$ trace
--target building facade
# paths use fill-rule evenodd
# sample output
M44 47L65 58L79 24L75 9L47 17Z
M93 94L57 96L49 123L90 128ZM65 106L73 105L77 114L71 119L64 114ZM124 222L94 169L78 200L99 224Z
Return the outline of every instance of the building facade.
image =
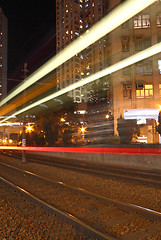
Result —
M156 127L158 115L158 110L161 103L161 54L158 54L123 69L112 74L112 85L113 97L112 101L113 103L112 107L114 118L114 123L115 135L117 135L117 120L121 115L128 119L136 119L138 123L141 122L141 135L146 137L148 143L157 143L159 137L156 131ZM157 1L157 2L129 20L109 34L110 49L106 53L106 59L110 59L110 64L112 65L154 45L161 41L161 1ZM108 7L108 12L110 11L123 2L119 0L109 0L107 5Z
M89 30L89 28L103 17L103 10L104 6L102 0L56 0L56 33L57 53L64 48L83 33ZM66 62L57 69L57 86L59 90L86 77L90 75L103 69L104 67L104 59L105 43L101 40L88 47L83 51L77 54L71 59ZM73 97L74 101L79 103L82 102L86 102L88 98L88 89L86 85L69 93L70 96Z
M2 8L0 8L0 100L6 97L7 93L7 58L8 40L8 21L2 10Z

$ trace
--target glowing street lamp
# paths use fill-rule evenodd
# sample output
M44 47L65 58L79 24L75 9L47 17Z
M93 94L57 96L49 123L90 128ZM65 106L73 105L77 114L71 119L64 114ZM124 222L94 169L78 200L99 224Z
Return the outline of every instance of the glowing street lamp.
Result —
M83 134L84 134L86 129L82 126L80 130L82 133Z
M80 131L82 134L83 139L84 141L85 131L86 133L86 128L82 126L80 129Z
M32 130L33 132L33 127L29 125L26 127L26 131L30 133Z
M109 119L110 115L109 117L109 114L106 114L105 118L106 116L106 119Z
M60 119L61 122L65 122L65 119L63 118Z

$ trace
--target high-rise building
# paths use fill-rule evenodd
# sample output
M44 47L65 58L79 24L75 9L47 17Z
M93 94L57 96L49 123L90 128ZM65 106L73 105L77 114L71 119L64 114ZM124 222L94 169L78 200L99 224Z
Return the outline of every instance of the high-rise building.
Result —
M2 99L6 97L7 93L7 53L8 43L7 45L8 37L8 21L2 10L2 8L0 8L0 99Z
M56 33L57 53L64 48L83 33L89 30L89 28L103 17L103 0L56 0ZM104 56L105 44L103 40L99 40L81 52L77 54L71 59L66 62L57 69L57 88L61 89L90 75L104 68ZM86 102L88 98L88 92L87 85L78 89L72 91L68 94L73 98L75 102Z
M116 72L111 75L113 96L112 102L113 102L112 110L114 115L114 124L115 134L117 134L117 120L121 115L125 118L130 119L136 119L137 123L140 124L140 135L146 137L148 143L154 143L158 142L158 133L156 132L157 110L161 104L161 53L153 56ZM161 1L157 1L157 2L135 16L110 33L108 37L109 41L108 53L106 50L106 59L110 59L110 65L114 64L154 45L161 41ZM122 0L109 0L107 5L109 13L111 11L120 4L124 4Z

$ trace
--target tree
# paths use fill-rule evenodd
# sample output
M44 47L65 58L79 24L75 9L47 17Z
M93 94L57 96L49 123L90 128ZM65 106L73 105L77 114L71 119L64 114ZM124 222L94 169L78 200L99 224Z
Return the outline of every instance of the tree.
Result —
M56 142L58 139L58 128L55 126L53 129L52 122L49 118L49 120L45 120L44 123L44 128L45 140L47 141L48 145L49 146L53 146Z
M102 79L97 82L95 82L91 85L90 86L88 99L89 99L88 101L92 103L96 103L105 102L107 103L107 94L109 91L109 84L107 80L106 79Z

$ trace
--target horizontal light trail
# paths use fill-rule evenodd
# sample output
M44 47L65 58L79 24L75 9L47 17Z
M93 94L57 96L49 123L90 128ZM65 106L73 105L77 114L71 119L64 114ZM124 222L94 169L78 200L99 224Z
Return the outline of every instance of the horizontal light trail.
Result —
M26 91L25 93L19 96L11 102L9 103L5 106L5 105L0 108L0 116L3 116L8 113L12 111L23 104L24 101L25 103L31 100L48 90L56 86L56 81L55 76L53 77L50 76L50 77L46 79L44 83L35 86L31 89L27 90Z
M15 91L14 91L10 94L4 99L0 102L0 106L1 106L10 100L17 95L49 73L80 52L93 43L112 31L135 15L157 1L158 0L127 0L127 1L120 5L108 14L101 20L89 29L89 31L83 34L64 49L46 63L36 71L27 78L26 78L24 82L17 87Z
M21 151L23 150L28 151L47 152L58 152L62 153L63 152L84 153L111 154L132 154L137 155L144 154L151 155L155 154L156 155L161 154L161 148L131 148L133 147L125 148L118 147L114 148L110 148L104 147L106 148L100 147L101 148L95 147L97 148L93 147L24 147L6 146L0 146L0 150L16 150Z
M92 75L73 84L54 93L42 99L41 99L34 103L18 111L12 115L0 121L1 122L3 122L26 111L38 106L43 103L53 99L62 95L70 91L94 81L107 75L115 72L133 64L147 58L152 56L161 52L161 43L158 43L149 48L142 51L123 60L103 70Z

